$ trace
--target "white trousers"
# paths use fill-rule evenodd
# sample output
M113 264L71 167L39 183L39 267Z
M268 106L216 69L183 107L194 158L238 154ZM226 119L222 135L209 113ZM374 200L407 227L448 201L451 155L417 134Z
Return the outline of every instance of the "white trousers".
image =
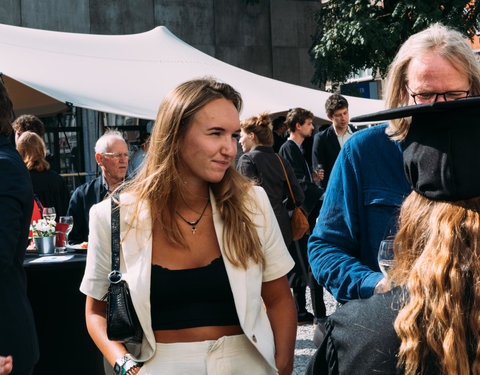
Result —
M217 340L210 340L199 342L166 344L156 343L156 350L153 358L145 362L138 375L250 375L273 375L278 373L265 360L244 334L240 335L222 337Z

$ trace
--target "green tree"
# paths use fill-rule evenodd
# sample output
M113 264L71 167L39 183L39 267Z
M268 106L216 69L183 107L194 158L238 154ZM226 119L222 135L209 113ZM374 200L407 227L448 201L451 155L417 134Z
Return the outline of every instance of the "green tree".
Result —
M338 82L345 82L348 76L363 69L372 68L374 72L378 71L383 78L391 62L401 44L411 35L424 29L433 23L438 22L453 27L463 33L467 37L472 38L476 30L478 13L480 9L480 1L462 0L406 0L402 1L390 0L331 0L315 14L317 26L310 53L315 72L312 82L320 86L327 81Z

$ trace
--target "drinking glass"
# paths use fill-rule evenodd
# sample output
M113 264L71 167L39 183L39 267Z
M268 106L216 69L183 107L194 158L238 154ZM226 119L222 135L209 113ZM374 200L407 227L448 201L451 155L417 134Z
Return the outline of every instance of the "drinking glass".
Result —
M43 219L50 220L55 220L56 216L55 208L53 207L44 207L43 210L42 215L43 213Z
M379 247L378 257L378 261L379 267L384 276L387 278L389 270L393 267L395 263L394 246L394 239L388 239L386 240L382 240Z
M60 223L67 223L68 225L68 227L65 232L65 244L68 245L68 237L73 227L73 217L71 216L61 216L59 220Z
M317 164L314 169L314 171L318 174L320 174L323 169L324 169L322 164Z

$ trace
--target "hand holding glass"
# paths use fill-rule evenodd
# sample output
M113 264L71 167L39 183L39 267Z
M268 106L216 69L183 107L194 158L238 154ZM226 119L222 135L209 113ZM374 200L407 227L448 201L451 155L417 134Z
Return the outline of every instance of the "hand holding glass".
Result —
M56 216L55 208L53 207L44 207L43 210L42 215L43 213L43 218L47 220L55 220Z
M314 171L318 174L323 171L323 165L321 164L317 164L314 169Z
M320 181L322 181L324 178L324 169L322 164L317 164L314 169L314 171L317 175Z
M393 267L395 263L394 246L394 241L391 239L387 240L382 240L380 244L378 255L378 260L379 268L385 277L387 279L389 270Z
M60 223L65 223L70 224L65 232L65 242L67 246L68 244L68 237L73 227L73 217L71 216L61 216L59 220L60 220Z

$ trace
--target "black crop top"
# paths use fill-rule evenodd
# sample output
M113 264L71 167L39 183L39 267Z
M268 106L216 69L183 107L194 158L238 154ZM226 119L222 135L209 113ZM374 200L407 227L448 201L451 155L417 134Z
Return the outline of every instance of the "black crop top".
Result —
M158 265L152 265L151 276L151 289L150 293L152 326L153 330L181 329L208 326L215 326L238 325L239 321L235 307L233 297L222 256L215 259L208 265L200 268L177 270L170 270Z

